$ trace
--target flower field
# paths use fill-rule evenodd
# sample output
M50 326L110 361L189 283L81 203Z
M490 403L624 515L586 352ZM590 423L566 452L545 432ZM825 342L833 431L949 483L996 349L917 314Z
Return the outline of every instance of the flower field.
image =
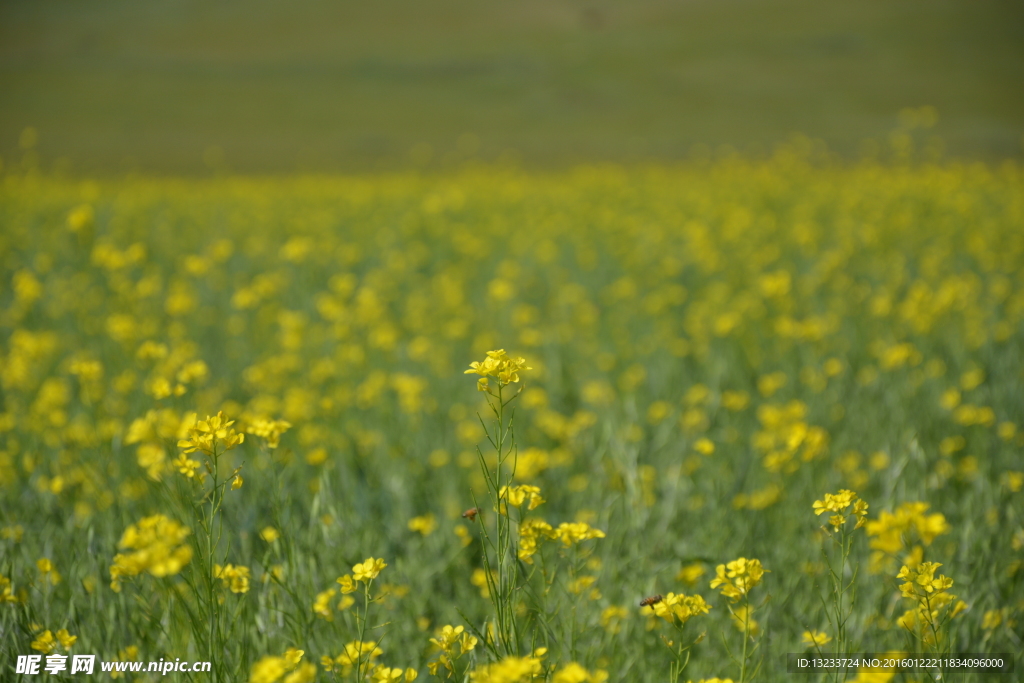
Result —
M813 163L795 146L762 163L730 158L671 167L596 166L549 173L478 167L450 173L250 179L80 181L11 172L0 181L0 679L36 680L15 670L18 656L94 654L103 661L210 661L210 673L126 674L129 680L286 682L337 681L784 681L788 653L1020 653L1024 596L1024 175L1016 164ZM853 670L797 680L902 682L932 680L933 670ZM950 671L943 680L982 680L979 674Z

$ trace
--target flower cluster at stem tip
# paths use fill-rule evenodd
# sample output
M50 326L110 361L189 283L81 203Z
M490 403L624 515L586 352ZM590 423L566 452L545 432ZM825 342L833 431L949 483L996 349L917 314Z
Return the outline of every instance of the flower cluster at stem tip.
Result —
M476 374L481 375L477 382L478 391L489 391L488 376L497 378L500 387L510 383L519 382L519 372L533 369L526 366L526 360L520 357L514 358L509 357L504 350L488 351L486 357L483 361L473 361L470 365L470 369L465 371L464 374Z
M844 526L850 513L857 519L854 529L858 529L865 524L868 507L867 503L859 498L855 492L842 488L837 494L826 493L823 500L814 501L813 506L816 516L828 512L834 513L829 519L829 523L837 533L842 526Z

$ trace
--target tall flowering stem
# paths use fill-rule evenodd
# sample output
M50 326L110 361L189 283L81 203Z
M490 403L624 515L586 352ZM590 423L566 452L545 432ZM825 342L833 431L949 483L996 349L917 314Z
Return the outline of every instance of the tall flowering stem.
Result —
M847 628L847 622L853 612L855 597L854 587L857 573L856 568L848 583L845 579L846 569L848 565L855 531L865 525L868 506L855 492L844 489L835 494L825 494L824 499L813 502L814 513L819 516L827 512L831 513L827 525L821 527L838 548L839 559L838 570L826 548L822 546L822 554L828 567L831 586L831 611L827 611L828 619L834 630L835 653L844 655L849 651ZM849 601L845 600L847 593L850 593ZM839 675L837 671L835 675L837 681Z
M749 643L759 632L759 625L752 617L754 607L749 600L749 591L761 583L764 574L769 571L763 568L760 560L741 557L724 565L717 565L716 576L710 583L711 589L720 588L720 593L736 603L742 601L742 606L735 608L730 605L729 609L735 624L743 634L743 645L740 663L740 674L738 683L746 683L756 675L759 665L751 671L749 667L749 659L757 648L749 649Z
M232 428L233 422L220 413L204 420L199 420L189 429L187 438L179 440L178 447L182 450L174 464L187 481L188 487L184 495L190 512L198 524L199 532L192 540L195 557L194 568L188 580L197 601L195 614L186 604L197 643L204 643L208 661L219 662L228 637L222 630L221 605L218 581L225 578L218 549L223 532L222 505L227 487L240 488L242 482L238 468L223 480L220 475L220 461L224 454L244 442L244 435ZM190 458L191 454L201 454L204 472L196 473L200 463ZM226 671L218 671L217 680L227 680Z
M504 350L489 351L483 361L473 362L465 374L478 374L477 390L485 394L494 419L491 429L479 418L496 456L492 470L481 450L477 449L478 457L494 509L500 513L494 515L493 529L488 529L483 516L478 518L485 545L483 556L484 567L490 598L495 609L495 637L493 643L487 638L484 643L498 655L519 656L519 638L514 609L514 594L518 577L516 556L512 548L512 528L508 510L516 466L517 451L513 427L515 412L508 407L521 393L522 387L515 391L508 385L519 382L519 373L528 369L525 359L509 357ZM496 380L496 387L489 384L492 378Z
M936 573L941 564L934 562L921 562L913 567L903 566L896 577L904 582L899 587L902 597L913 602L914 606L896 621L900 627L936 654L949 655L950 651L949 623L967 609L967 604L952 593L953 579ZM939 677L945 681L945 669L940 665Z

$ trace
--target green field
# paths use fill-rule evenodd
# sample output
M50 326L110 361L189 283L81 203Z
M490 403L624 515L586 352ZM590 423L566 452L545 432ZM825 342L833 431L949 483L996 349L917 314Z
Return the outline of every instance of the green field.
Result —
M1003 0L815 3L807 0L560 0L507 3L294 0L8 0L0 7L0 680L226 683L532 683L895 683L1012 681L1020 673L980 674L949 663L909 666L907 657L1020 657L1024 626L1024 5ZM787 672L787 655L845 656L881 652L903 664L807 674ZM70 670L79 655L95 655L93 676Z
M729 146L763 157L793 133L809 134L848 158L858 158L863 139L884 139L897 125L903 107L935 106L940 116L934 131L953 157L990 160L1021 156L1024 123L1024 5L1000 0L961 0L823 3L806 0L697 0L472 2L453 0L362 3L315 0L241 0L141 2L134 0L10 0L0 7L0 157L17 162L19 135L29 125L39 130L38 154L42 167L108 175L136 171L164 174L234 172L351 171L455 166L467 159L514 160L530 168L561 168L582 162L673 161L688 158L694 145Z
M822 652L1019 652L1024 571L1021 451L1024 178L1016 165L811 164L812 149L791 148L764 165L735 159L673 168L592 167L554 173L498 170L321 178L81 181L8 173L0 185L0 488L0 666L10 681L18 654L97 654L102 660L210 660L213 673L136 676L133 680L254 681L404 680L410 667L423 679L449 680L504 681L637 681L693 680L786 681L785 653L809 653L814 630L830 639ZM490 376L490 392L516 397L514 432L503 436L501 472L481 426L494 423L468 364L501 347L526 361L517 383ZM245 440L227 451L233 431L205 443L195 421L222 410ZM834 529L813 507L844 488L869 505L859 529L853 499L840 500ZM922 682L925 673L853 673L805 680ZM737 573L724 588L712 579L739 558L758 559L766 572ZM444 625L474 636L463 655ZM507 482L524 488L501 494L503 516L491 486ZM371 583L367 557L387 563ZM943 680L983 680L954 670Z

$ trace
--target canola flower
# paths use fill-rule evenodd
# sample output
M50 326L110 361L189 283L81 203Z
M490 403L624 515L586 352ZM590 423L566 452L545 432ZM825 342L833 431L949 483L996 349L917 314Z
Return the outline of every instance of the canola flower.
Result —
M671 623L681 626L692 618L709 612L712 607L699 595L688 596L669 592L659 601L653 604L650 608L654 615Z
M825 494L824 500L815 501L813 507L815 514L820 515L826 512L833 512L829 519L829 523L837 533L840 528L845 525L849 515L853 515L856 520L855 529L861 528L866 522L868 504L862 500L852 491L843 489L835 494Z
M312 664L301 661L305 653L295 648L289 648L282 656L266 655L253 665L248 683L302 683L313 683L316 678L316 666Z
M352 641L345 644L343 651L333 658L325 654L321 660L321 665L326 672L339 671L341 675L346 677L350 675L354 667L358 667L365 672L370 666L375 666L374 660L385 652L372 641Z
M223 452L235 448L243 442L245 435L231 428L235 421L226 419L223 412L219 412L214 416L209 416L205 420L197 421L193 426L189 428L187 437L178 441L178 447L182 449L182 455L188 454L199 451L209 456L213 456L217 452Z
M806 631L802 634L801 641L804 646L810 648L819 648L827 644L832 641L832 637L822 631L814 630Z
M488 377L497 378L500 387L512 383L520 382L519 372L533 369L526 366L525 358L517 357L513 358L508 356L504 349L487 352L485 359L481 361L473 361L470 365L470 369L465 371L464 374L477 374L481 376L477 385L479 391L488 391Z
M192 548L185 542L191 531L179 523L159 514L144 518L126 529L119 544L120 548L131 551L117 554L110 567L111 587L114 591L119 592L123 578L135 576L145 572L157 577L171 576L178 573L192 558Z
M222 567L219 565L214 565L214 577L222 580L224 587L230 589L231 593L240 594L249 592L249 581L251 577L249 568L242 566L236 566L229 564Z
M756 559L748 559L742 557L716 567L716 577L712 579L710 585L712 589L720 588L720 593L729 598L734 602L746 596L750 590L760 584L764 575L768 570L763 569L761 562Z
M388 566L383 559L376 559L371 557L362 562L353 566L353 577L355 581L360 581L367 583L377 578L382 570Z
M915 569L904 565L896 577L904 581L899 587L901 596L916 603L914 608L906 611L897 621L898 625L914 634L926 644L939 647L942 636L941 630L947 625L948 621L960 615L967 607L966 603L950 592L954 581L947 576L935 574L941 564L934 562L921 562Z
M906 539L916 537L920 544L911 547L911 553L908 557L910 565L917 564L920 560L913 561L923 553L923 547L929 547L937 537L948 533L952 529L942 513L928 513L930 505L923 502L907 502L898 506L894 512L882 511L877 519L867 523L866 531L870 539L869 546L872 550L869 567L872 573L880 573L891 562L891 558L907 548Z
M540 656L517 657L513 656L504 658L497 662L476 668L470 674L470 683L525 683L544 674L544 666Z

